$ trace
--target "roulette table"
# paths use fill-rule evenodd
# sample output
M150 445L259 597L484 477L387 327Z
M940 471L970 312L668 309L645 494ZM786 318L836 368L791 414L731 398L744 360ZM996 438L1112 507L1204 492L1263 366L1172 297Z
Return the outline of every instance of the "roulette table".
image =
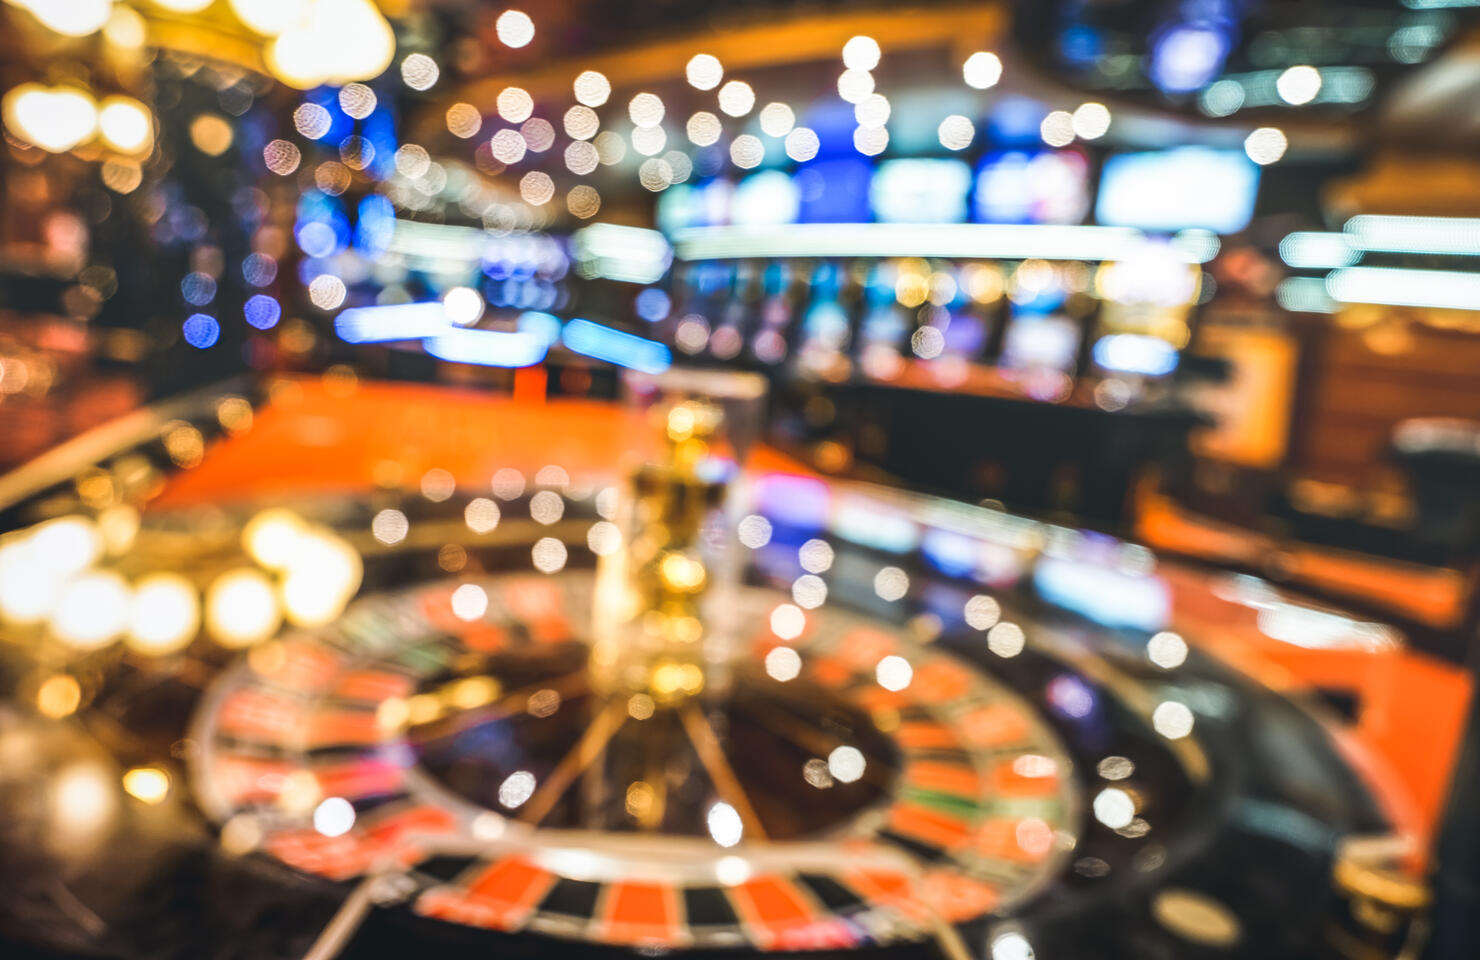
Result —
M1376 665L1402 648L1396 633L1243 578L1201 577L1202 617L1184 616L1186 579L1138 545L993 510L820 477L758 445L734 462L692 457L712 408L684 401L656 416L593 403L519 405L421 388L286 380L258 393L237 384L115 423L0 481L11 546L58 541L62 530L97 532L96 566L130 587L138 611L150 576L177 576L205 597L167 643L148 619L114 629L24 619L25 597L8 594L3 679L18 695L0 712L1 932L10 956L45 957L740 956L758 952L913 957L1390 957L1415 949L1424 932L1423 851L1434 803L1332 708L1288 675L1276 682L1227 653L1236 611L1256 611L1279 643ZM245 601L265 582L271 617Z

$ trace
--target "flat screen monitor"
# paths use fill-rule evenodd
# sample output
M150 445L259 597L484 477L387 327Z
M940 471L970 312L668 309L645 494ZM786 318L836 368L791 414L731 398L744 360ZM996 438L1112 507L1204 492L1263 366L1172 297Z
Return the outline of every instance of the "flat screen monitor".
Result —
M1254 211L1260 169L1241 151L1191 147L1184 147L1163 151L1122 154L1110 157L1104 164L1095 216L1100 225L1133 227L1146 230L1171 232L1191 228L1202 228L1222 234L1236 233L1247 225Z
M967 214L967 198L971 185L971 170L965 162L952 159L902 159L886 161L880 165L871 182L870 199L875 221L889 223L956 223L965 221Z
M980 160L973 196L973 220L986 223L1076 224L1082 222L1089 208L1087 161L1081 153L1073 150L1009 150L989 153Z

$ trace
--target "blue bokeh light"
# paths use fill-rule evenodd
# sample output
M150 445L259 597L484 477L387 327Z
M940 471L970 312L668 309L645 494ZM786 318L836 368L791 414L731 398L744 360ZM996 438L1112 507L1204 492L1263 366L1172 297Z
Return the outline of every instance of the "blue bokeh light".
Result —
M270 296L262 294L251 296L245 303L243 310L247 323L260 330L268 330L277 324L281 316L281 307L277 300Z
M182 324L182 333L186 342L193 347L203 350L210 348L218 341L220 334L220 327L216 319L208 315L196 313L190 316Z

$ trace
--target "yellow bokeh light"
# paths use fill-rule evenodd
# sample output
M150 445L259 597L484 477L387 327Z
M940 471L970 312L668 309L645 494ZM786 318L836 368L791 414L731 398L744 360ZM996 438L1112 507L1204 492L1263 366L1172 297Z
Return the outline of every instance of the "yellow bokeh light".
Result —
M234 132L229 122L219 115L208 113L202 113L193 120L189 128L189 134L192 142L199 151L209 156L219 156L229 148L234 138Z
M153 122L149 112L139 101L124 96L111 96L102 101L98 115L99 132L106 143L118 151L129 154L145 153L153 146Z
M97 31L107 23L111 12L112 0L10 0L13 4L29 11L46 27L65 36L79 37L89 35Z
M144 803L151 805L158 805L167 797L170 787L170 779L166 771L153 767L137 767L129 770L123 775L122 784L125 792Z
M245 526L242 536L242 543L249 556L264 567L274 570L284 568L294 556L299 541L306 531L306 524L298 514L284 508L272 508L257 513Z
M79 683L73 676L66 674L60 674L49 677L41 683L37 690L36 699L37 710L45 717L57 719L71 715L77 710L81 702L81 691Z
M389 23L371 0L315 0L305 13L280 32L264 51L267 63L274 76L291 87L304 90L325 84L342 84L373 79L390 66L395 54L395 35Z
M259 570L242 568L222 574L210 586L206 595L205 619L208 631L217 642L228 648L244 648L264 641L276 632L282 621L282 615L271 581Z
M68 87L47 88L35 83L24 83L8 91L0 104L0 110L6 127L20 139L53 153L63 153L91 138L97 128L97 109L93 99L80 89Z
M276 36L295 23L302 15L309 4L309 0L230 0L231 9L238 19L251 30L263 36Z
M127 628L132 595L128 585L122 577L110 571L95 571L76 577L65 586L50 617L49 626L56 638L69 647L80 650L94 650L111 642Z
M128 632L124 642L134 651L147 655L161 655L175 652L185 647L194 637L200 624L200 600L194 585L182 576L172 573L156 573L143 578L136 583L129 615Z

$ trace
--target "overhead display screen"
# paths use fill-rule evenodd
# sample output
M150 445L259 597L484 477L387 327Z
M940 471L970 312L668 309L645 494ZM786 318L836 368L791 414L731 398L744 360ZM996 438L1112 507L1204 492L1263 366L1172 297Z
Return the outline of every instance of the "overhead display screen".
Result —
M1171 232L1191 228L1207 229L1222 234L1237 233L1247 225L1253 213L1259 181L1259 169L1242 151L1187 147L1163 151L1123 154L1111 157L1105 162L1096 209L1096 219L1101 225L1134 227L1146 230Z

